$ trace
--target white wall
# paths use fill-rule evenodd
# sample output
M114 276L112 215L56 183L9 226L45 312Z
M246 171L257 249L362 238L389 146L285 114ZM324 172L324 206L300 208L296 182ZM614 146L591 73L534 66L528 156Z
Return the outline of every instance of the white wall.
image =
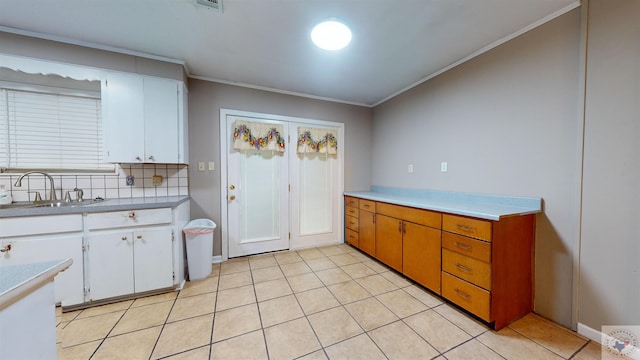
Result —
M379 106L374 109L372 184L388 186L538 197L544 198L544 213L537 217L536 240L535 311L566 326L571 326L573 256L572 249L576 248L579 214L577 189L580 179L578 142L580 135L578 130L580 35L580 10L577 9L449 71ZM440 172L440 161L448 161L448 173ZM408 163L414 164L414 174L407 173Z

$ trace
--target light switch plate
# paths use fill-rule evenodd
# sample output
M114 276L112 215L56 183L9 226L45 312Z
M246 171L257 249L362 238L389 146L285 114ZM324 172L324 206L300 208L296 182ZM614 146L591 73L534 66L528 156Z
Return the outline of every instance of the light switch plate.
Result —
M205 171L205 163L203 162L198 162L198 170L201 171Z
M158 175L154 175L152 178L152 183L154 186L158 186L162 184L162 176Z
M208 170L211 171L215 170L215 166L213 161L209 161L208 164Z
M448 170L448 166L447 162L441 162L441 172L447 172Z

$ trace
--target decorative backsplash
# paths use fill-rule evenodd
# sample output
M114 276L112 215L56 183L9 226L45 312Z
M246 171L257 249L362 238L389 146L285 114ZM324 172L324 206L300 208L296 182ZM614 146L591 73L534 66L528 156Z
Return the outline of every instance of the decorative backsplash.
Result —
M58 199L62 199L60 190L62 187L62 196L70 190L72 200L76 199L74 188L82 189L84 193L84 199L92 199L98 197L106 199L189 195L188 165L166 164L117 164L115 174L52 174ZM23 179L21 187L15 187L14 184L21 174L0 174L0 184L12 193L13 201L32 201L36 195L32 192L40 192L43 200L49 198L49 180L42 175L38 174L29 175ZM162 182L157 186L153 184L153 175L158 175L162 177ZM133 176L133 185L127 185L128 176Z

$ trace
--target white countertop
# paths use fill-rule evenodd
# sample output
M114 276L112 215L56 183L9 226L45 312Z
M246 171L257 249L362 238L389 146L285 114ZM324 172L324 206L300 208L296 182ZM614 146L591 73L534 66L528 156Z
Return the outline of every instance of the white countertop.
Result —
M189 196L166 196L162 197L132 198L108 199L103 201L93 202L88 201L84 204L74 206L52 207L30 207L0 208L0 218L6 217L29 216L46 215L69 214L80 214L84 213L129 210L134 210L167 207L174 207L190 199Z
M41 286L52 279L58 273L66 269L74 262L71 259L53 261L19 265L0 266L0 310L27 294L32 290Z
M352 196L365 199L430 210L497 221L504 217L534 214L542 212L542 198L495 195L452 192L418 189L409 189L373 186L370 191L348 191L343 194L347 196Z

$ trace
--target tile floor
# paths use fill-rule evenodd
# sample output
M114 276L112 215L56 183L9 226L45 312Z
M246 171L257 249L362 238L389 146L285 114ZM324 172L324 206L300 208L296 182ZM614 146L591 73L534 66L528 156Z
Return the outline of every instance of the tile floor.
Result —
M266 254L236 259L220 264L214 264L211 276L204 280L188 282L182 291L136 299L67 313L57 312L58 346L58 359L368 359L601 359L601 346L532 313L496 333L396 273L347 245L336 245L326 247Z

